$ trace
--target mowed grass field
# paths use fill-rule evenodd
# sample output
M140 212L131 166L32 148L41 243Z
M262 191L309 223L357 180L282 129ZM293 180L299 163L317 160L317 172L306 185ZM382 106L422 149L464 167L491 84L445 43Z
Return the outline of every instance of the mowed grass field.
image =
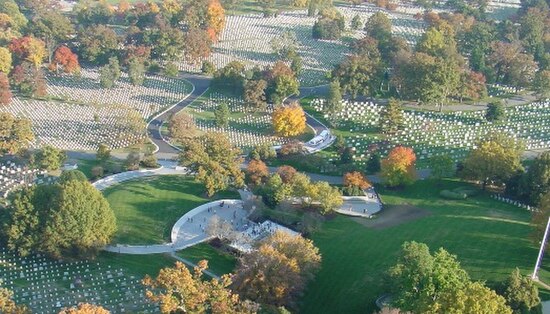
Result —
M530 215L528 211L493 200L487 195L482 195L461 201L452 201L441 199L438 194L440 190L459 186L464 184L447 180L441 187L430 181L421 181L401 191L380 190L384 203L396 206L411 205L428 211L428 215L421 218L385 228L370 228L349 217L340 216L325 222L320 230L311 235L322 254L322 268L314 281L310 283L301 304L301 313L370 313L376 309L374 302L384 291L384 277L386 270L396 262L397 255L403 242L412 240L427 243L433 252L441 246L456 256L473 279L487 281L487 285L494 286L507 277L516 266L525 274L531 273L539 249L529 238L531 228L529 224ZM546 282L550 282L550 257L546 257L539 277ZM544 291L540 294L545 300L549 298L548 293Z
M179 256L196 264L201 260L208 260L208 270L217 275L227 274L233 272L237 262L237 258L228 253L222 252L207 243L203 243L190 247L176 253Z
M116 215L118 229L113 244L131 244L136 245L155 244L168 242L172 226L183 214L200 205L218 198L239 198L238 192L222 192L211 199L204 197L204 188L202 184L195 182L192 177L172 175L174 176L159 176L143 178L125 182L105 190L104 194Z

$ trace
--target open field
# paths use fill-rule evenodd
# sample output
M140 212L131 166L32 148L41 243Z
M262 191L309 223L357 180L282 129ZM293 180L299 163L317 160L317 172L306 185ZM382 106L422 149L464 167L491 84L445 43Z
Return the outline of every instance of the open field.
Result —
M201 196L204 188L201 184L194 182L193 178L184 176L159 176L124 182L104 191L106 197L114 211L117 219L118 230L115 236L114 243L139 245L164 243L168 241L172 225L184 214L195 207L212 200ZM223 198L238 198L238 194L234 192L224 192L214 197Z
M314 281L310 284L302 301L301 309L302 313L368 313L375 310L374 300L385 292L383 281L385 271L394 264L401 245L405 241L417 241L427 243L433 251L442 246L453 254L457 255L460 262L475 280L485 280L492 286L501 281L517 266L523 274L531 273L537 254L537 249L529 237L531 229L529 225L530 213L522 209L498 202L485 195L462 201L452 201L440 199L438 194L441 189L453 188L464 184L447 180L440 188L430 181L421 181L403 191L393 191L381 190L382 199L388 205L400 205L407 204L430 211L431 215L419 219L383 229L373 229L356 222L353 218L339 216L324 223L321 229L312 235L315 245L319 247L323 257L322 268ZM547 257L540 274L541 280L550 282L550 257Z

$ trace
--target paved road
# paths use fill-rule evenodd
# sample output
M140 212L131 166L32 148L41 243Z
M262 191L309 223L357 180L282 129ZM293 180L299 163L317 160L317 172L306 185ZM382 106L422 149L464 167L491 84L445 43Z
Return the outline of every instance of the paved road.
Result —
M151 120L147 127L147 132L149 137L158 148L157 153L162 155L177 154L179 151L167 143L163 140L159 129L162 124L169 119L171 115L180 111L190 104L203 94L208 88L210 86L211 78L200 75L186 73L182 73L180 77L190 82L194 87L190 95L163 113Z

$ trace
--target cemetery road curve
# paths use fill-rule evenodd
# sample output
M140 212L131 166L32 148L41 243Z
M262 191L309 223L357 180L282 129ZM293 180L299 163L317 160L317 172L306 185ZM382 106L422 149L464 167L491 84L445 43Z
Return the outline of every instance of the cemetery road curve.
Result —
M180 153L179 151L164 141L160 135L159 128L169 119L171 115L180 111L190 104L203 94L208 88L210 86L211 78L205 76L187 73L181 73L180 77L190 82L194 86L194 90L190 95L162 114L155 118L148 124L147 131L148 136L152 142L158 146L157 154L162 154L167 155Z

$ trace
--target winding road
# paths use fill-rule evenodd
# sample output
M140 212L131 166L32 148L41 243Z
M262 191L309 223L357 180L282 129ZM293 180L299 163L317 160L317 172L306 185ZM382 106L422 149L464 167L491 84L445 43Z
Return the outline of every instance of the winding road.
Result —
M174 114L180 111L192 103L207 91L213 78L201 75L188 73L181 73L180 78L184 79L190 83L193 87L192 92L176 104L152 118L147 125L147 133L149 138L156 147L155 153L159 159L173 159L179 152L179 150L165 141L161 134L161 126ZM313 87L304 87L300 88L300 97L292 96L286 101L294 101L312 95L322 95L328 93L328 85ZM328 129L321 122L306 113L306 121L315 131L317 135L323 130Z

